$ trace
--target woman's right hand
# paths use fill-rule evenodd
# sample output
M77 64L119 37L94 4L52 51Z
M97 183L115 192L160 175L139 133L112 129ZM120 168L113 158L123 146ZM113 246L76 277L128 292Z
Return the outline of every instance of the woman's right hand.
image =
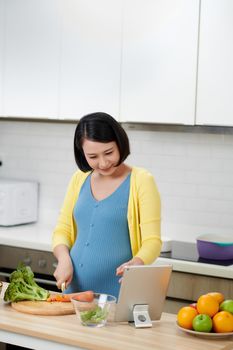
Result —
M53 274L57 282L56 284L59 289L61 289L63 283L65 283L65 287L66 289L71 282L73 277L73 267L71 259L69 253L69 251L66 246L59 246L55 248L54 253L58 261L57 267L56 268Z

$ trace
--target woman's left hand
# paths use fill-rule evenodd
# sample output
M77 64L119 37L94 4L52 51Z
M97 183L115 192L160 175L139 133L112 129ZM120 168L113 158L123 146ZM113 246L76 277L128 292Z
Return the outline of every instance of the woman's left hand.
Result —
M127 262L126 262L119 266L116 270L116 275L118 276L122 276L125 268L129 267L127 266L138 265L144 265L144 262L139 257L135 257L133 258ZM119 283L121 280L120 278Z

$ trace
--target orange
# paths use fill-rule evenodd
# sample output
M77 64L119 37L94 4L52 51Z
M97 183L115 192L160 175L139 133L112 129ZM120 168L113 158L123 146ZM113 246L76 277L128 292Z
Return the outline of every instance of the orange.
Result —
M221 311L217 313L216 313L212 320L213 322L213 327L214 331L218 333L222 333L233 332L233 316L230 312L226 311Z
M203 295L201 295L197 301L197 307L198 313L202 314L206 314L212 317L219 311L219 304L217 300L211 295L207 294Z
M216 300L217 300L219 304L223 302L225 298L223 294L219 292L210 292L206 294L213 296Z
M179 311L177 315L177 321L180 327L188 329L192 329L192 322L194 318L198 313L196 309L192 307L188 306L183 306Z

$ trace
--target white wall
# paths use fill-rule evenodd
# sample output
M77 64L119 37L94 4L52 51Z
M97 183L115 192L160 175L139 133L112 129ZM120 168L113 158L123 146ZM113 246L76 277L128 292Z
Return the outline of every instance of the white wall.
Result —
M181 240L194 240L197 235L205 233L215 233L233 237L233 131L229 128L223 128L207 129L196 132L197 129L191 128L184 131L173 128L172 132L169 128L154 130L135 127L125 125L131 144L131 154L128 163L138 166L146 167L153 173L159 188L162 200L162 235ZM74 124L0 120L0 159L4 163L0 170L0 177L5 177L37 180L40 184L40 198L39 219L42 224L55 225L58 214L70 176L76 168L73 156L73 136L75 128Z

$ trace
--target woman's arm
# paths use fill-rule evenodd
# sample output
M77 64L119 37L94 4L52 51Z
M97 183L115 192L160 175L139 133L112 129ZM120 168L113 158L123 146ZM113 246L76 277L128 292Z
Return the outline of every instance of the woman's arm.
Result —
M69 248L65 245L61 244L57 246L56 246L53 251L55 257L57 258L58 264L54 273L54 276L57 282L57 286L60 290L63 282L64 283L66 287L70 284L73 276L73 267L69 252Z
M160 235L161 223L161 205L160 196L153 176L149 172L145 171L137 180L137 204L136 202L138 217L138 224L135 230L139 235L140 239L140 243L139 248L134 256L139 258L146 264L150 264L159 256L162 244Z

